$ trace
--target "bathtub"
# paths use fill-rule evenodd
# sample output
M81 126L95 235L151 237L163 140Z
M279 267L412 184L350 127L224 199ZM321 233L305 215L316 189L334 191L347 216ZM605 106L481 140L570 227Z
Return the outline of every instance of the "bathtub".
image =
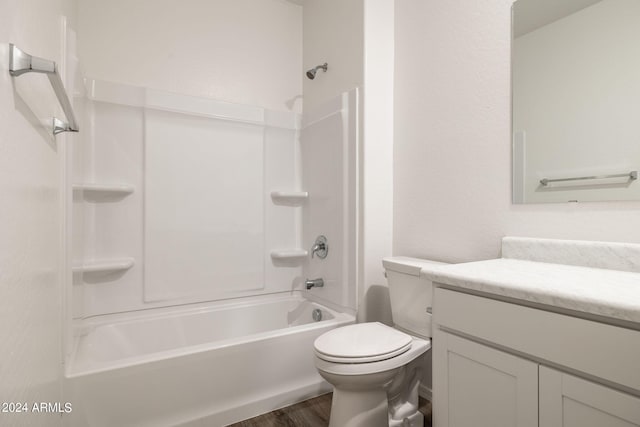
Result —
M82 324L76 337L66 376L67 398L73 405L67 426L222 426L273 410L329 391L331 387L316 373L312 347L314 339L328 330L355 322L352 315L338 312L307 300L298 295L287 294L245 298L181 308L157 309L134 313L103 316ZM320 310L323 319L316 321L313 317L314 310Z

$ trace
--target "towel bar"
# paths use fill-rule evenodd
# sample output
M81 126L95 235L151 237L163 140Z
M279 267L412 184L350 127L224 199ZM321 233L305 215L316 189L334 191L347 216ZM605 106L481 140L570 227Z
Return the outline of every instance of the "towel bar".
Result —
M57 67L56 62L29 55L14 45L10 44L9 72L13 76L19 76L25 73L33 72L46 74L50 82L67 119L67 123L54 117L53 122L53 131L54 135L65 131L76 132L79 130L72 106L65 89Z

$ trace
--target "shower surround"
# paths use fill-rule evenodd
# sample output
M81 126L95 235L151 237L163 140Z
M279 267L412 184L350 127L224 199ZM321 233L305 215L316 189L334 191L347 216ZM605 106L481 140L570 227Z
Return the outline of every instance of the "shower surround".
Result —
M355 269L355 232L356 175L352 167L357 151L358 90L347 92L306 113L304 118L296 114L96 80L87 80L84 110L87 133L77 153L74 192L74 236L78 246L74 266L73 337L67 350L67 379L74 403L73 425L187 425L197 419L224 425L328 391L328 386L316 373L310 349L315 338L329 329L354 322L356 304ZM331 250L327 259L310 258L308 250L319 233L327 236ZM304 289L305 278L323 277L324 288ZM314 323L311 310L320 309L323 319Z
M74 306L82 307L76 318L163 306L293 290L295 279L300 277L304 257L291 257L274 266L270 252L301 248L301 205L289 206L271 198L271 191L300 191L299 115L289 112L277 112L261 108L89 79L87 86L87 133L83 136L84 162L82 175L77 177L75 199L83 211L83 222L78 217L76 233L85 235L83 261L76 260L77 283L85 283ZM124 268L111 268L113 261L130 260ZM101 185L105 191L92 190Z

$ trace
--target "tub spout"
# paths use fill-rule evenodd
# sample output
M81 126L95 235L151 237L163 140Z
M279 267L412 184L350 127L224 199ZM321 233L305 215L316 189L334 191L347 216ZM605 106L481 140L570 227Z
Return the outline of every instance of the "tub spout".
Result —
M308 279L305 281L305 285L307 290L311 289L313 287L322 287L324 286L324 282L322 278L318 278L316 279Z

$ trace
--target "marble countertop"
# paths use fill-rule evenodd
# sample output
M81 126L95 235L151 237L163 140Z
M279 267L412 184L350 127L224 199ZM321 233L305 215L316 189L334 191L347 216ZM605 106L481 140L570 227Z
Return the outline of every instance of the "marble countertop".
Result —
M640 273L635 272L533 261L529 259L516 259L502 258L492 260L423 268L421 275L435 282L470 290L581 312L640 324Z

